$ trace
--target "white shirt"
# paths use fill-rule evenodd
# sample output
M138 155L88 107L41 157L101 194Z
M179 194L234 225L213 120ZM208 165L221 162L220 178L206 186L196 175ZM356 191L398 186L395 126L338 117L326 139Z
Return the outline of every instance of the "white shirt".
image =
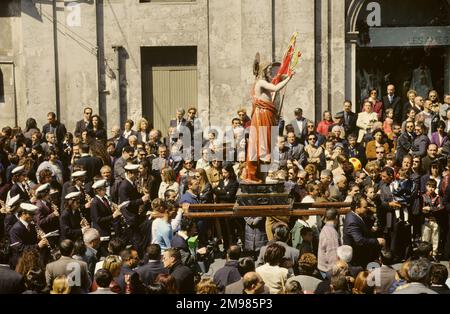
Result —
M132 131L132 130L128 131L124 131L123 133L123 137L127 139L129 139L127 138L131 135Z
M296 120L297 124L297 125L299 129L300 134L302 134L303 130L303 120Z
M29 223L25 221L20 218L19 217L19 221L28 229L28 227Z

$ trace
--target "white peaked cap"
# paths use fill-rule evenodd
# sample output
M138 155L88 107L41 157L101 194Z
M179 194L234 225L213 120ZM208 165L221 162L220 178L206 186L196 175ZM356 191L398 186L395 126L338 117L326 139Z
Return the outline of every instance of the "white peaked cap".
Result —
M29 212L33 212L38 209L38 207L32 204L28 203L21 203L20 208L24 210Z
M50 190L50 185L51 184L48 183L44 184L38 187L36 190L37 193L46 192L44 191Z
M77 171L73 173L72 173L71 177L73 178L85 176L87 172L83 170L81 171Z
M67 200L79 197L81 194L81 192L77 191L78 192L74 192L68 193L65 197L66 201Z
M12 170L12 174L14 174L19 173L23 171L25 167L23 166L19 166L17 167L16 167Z
M139 165L137 164L127 164L124 168L125 170L130 171L135 171L139 169Z
M102 179L97 181L92 185L93 190L94 189L102 188L106 187L106 181L105 179Z

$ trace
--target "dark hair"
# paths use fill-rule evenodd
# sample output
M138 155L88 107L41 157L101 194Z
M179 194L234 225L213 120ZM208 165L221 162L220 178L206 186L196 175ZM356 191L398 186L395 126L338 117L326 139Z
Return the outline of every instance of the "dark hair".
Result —
M95 281L99 287L104 288L108 288L113 278L112 275L109 270L101 268L102 269L97 270L97 271L94 276Z
M287 282L285 286L285 292L289 294L303 294L303 289L299 281L295 280L291 280Z
M439 120L437 124L437 128L441 128L445 130L445 122L441 120Z
M336 209L334 208L328 208L325 213L325 219L328 221L332 220L336 220L338 213Z
M149 259L150 260L160 260L161 256L161 249L160 245L156 244L151 244L147 246L146 252Z
M437 184L436 180L432 179L430 179L426 182L426 186L430 186L434 188L436 188Z
M271 243L266 249L266 251L264 255L264 261L270 265L273 266L278 266L284 256L285 252L285 247L282 246L276 243Z
M226 164L221 168L224 169L229 173L231 181L232 180L236 180L236 174L233 167L231 163L228 163Z
M331 281L330 283L332 287L333 285L334 291L348 291L348 283L346 277L343 275L339 274L331 277Z
M193 220L188 218L183 218L181 221L180 226L180 230L183 231L188 231L192 229L192 227L197 223Z
M74 243L73 251L72 255L82 256L86 253L87 249L85 244L83 240L81 239L77 239Z
M170 193L176 193L174 194L178 193L176 191L172 189L169 189L165 191L164 194L164 199L167 199L170 195Z
M96 114L97 115L92 115L90 119L90 121L88 127L89 128L93 128L93 124L92 121L94 117L96 117L98 121L98 127L96 128L101 129L105 128L104 127L104 123L100 116Z
M177 294L178 292L177 284L175 278L172 276L168 274L158 274L155 280L155 284L156 283L162 284L161 285L168 294Z
M129 123L131 128L134 126L134 121L130 119L127 119L125 122L125 124Z
M27 132L31 129L35 129L39 130L37 126L37 122L36 121L34 118L29 118L26 120L26 124L24 132L26 133Z
M134 154L134 148L128 145L124 147L123 146L122 153L125 152L130 154Z
M360 206L363 200L366 200L364 196L360 194L358 194L354 196L351 203L351 210L353 211Z
M232 260L238 260L240 257L241 251L240 247L236 245L231 245L227 251L227 253L228 257Z
M64 239L66 240L61 241L60 246L60 252L62 256L70 257L71 256L74 249L74 245L73 241L69 239Z
M82 144L80 148L82 154L83 153L89 153L89 149L90 149L88 144Z
M428 280L430 275L431 264L428 259L424 258L420 258L416 260L412 260L410 263L410 266L408 270L408 277L411 283L412 282L419 282L424 284L428 284Z
M250 257L245 257L239 261L238 264L237 269L242 278L246 273L255 271L255 264L252 258Z
M312 228L308 227L303 227L300 232L300 234L302 238L308 234L308 233L312 233L313 232Z
M286 242L288 241L290 236L290 232L289 228L285 225L284 224L280 224L275 228L273 232L275 242L276 241Z
M394 170L392 168L388 167L384 167L381 172L381 173L385 172L389 177L394 177Z
M448 272L447 268L443 265L441 264L435 263L431 265L430 278L431 284L441 285L445 285L445 283L448 277Z
M178 248L170 248L165 251L169 254L169 255L175 259L175 262L181 262L182 259L180 251Z
M108 244L108 252L112 255L119 255L121 251L125 248L126 244L122 239L118 238L114 238L110 240Z

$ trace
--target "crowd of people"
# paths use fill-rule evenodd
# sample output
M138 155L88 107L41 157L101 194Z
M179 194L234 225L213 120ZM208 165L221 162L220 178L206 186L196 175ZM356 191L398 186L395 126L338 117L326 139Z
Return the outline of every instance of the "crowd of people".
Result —
M440 103L437 91L431 90L426 99L410 89L405 104L392 85L388 85L386 95L380 98L374 88L354 113L351 101L343 102L343 110L335 113L323 111L323 119L317 123L304 117L302 108L294 109L295 119L287 123L280 117L278 139L271 151L272 160L264 176L266 183L283 182L291 198L301 203L348 202L350 211L342 216L332 207L322 216L285 217L281 216L222 219L188 218L186 213L194 210L196 204L235 203L240 184L246 176L246 147L251 121L245 109L240 109L224 132L210 127L205 133L195 107L178 109L166 132L154 129L146 119L126 120L122 129L118 126L112 127L109 139L102 119L86 106L72 134L52 111L47 114L48 123L39 128L35 119L29 117L24 128L4 126L0 134L0 293L53 293L133 294L194 293L259 294L346 293L362 294L385 293L449 293L447 268L438 262L448 261L450 253L450 140L446 137L450 129L450 93ZM225 266L208 276L210 265L218 258L226 258ZM195 151L200 138L200 152Z

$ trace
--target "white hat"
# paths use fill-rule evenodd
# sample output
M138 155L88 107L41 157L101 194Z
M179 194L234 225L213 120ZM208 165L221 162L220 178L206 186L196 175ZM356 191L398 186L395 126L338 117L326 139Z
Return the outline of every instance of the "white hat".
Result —
M15 167L12 171L12 174L16 174L21 172L23 171L25 167L23 166L19 166Z
M102 179L97 181L92 185L93 190L94 189L102 188L106 187L106 185L107 181L104 179Z
M137 164L127 164L124 168L125 170L130 171L135 171L139 169L139 165Z
M78 191L76 192L72 192L67 194L65 197L66 200L76 198L80 196L81 194L82 193Z
M50 185L51 184L48 183L44 184L40 186L36 189L36 193L38 193L45 192L50 190Z
M6 204L6 205L8 208L12 208L17 202L20 198L20 194L18 194L15 196L10 198Z
M32 204L28 203L21 203L20 208L28 212L33 212L38 209L38 207Z
M73 173L72 174L71 176L72 178L81 177L85 176L87 172L83 170L81 171L77 171Z

